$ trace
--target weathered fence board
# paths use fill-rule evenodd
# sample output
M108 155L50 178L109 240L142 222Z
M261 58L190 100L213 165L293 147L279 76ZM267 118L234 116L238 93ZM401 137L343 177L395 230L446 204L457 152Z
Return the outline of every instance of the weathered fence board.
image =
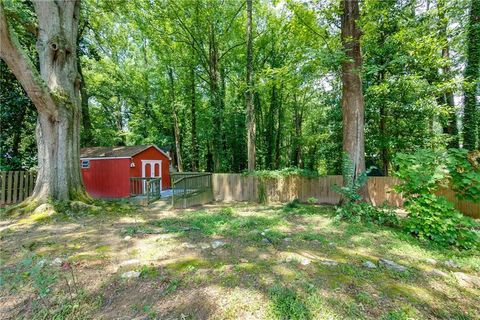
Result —
M2 171L0 174L0 206L15 204L20 202L24 200L32 194L34 188L34 184L36 177L36 172L20 171Z
M217 201L238 201L257 202L263 194L268 202L277 203L282 203L291 201L297 198L303 202L307 202L309 198L316 198L318 203L333 204L338 204L340 196L335 190L335 185L341 186L343 180L342 176L335 176L315 177L315 178L296 176L289 176L282 178L262 178L254 176L248 176L241 174L213 174L212 178L214 199ZM369 177L367 184L372 203L375 205L381 205L385 203L394 206L403 206L403 200L402 195L394 192L393 187L400 182L396 177ZM456 208L465 214L476 218L480 218L480 204L459 200L455 197L455 193L450 190L440 190L439 194L446 196L449 201L453 202Z

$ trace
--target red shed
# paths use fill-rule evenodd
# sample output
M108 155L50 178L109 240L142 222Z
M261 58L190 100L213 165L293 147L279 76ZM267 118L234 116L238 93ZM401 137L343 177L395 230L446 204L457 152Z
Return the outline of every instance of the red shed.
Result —
M154 145L140 145L138 146L100 147L90 147L81 149L81 168L83 180L87 191L91 196L98 198L122 198L130 196L130 177L162 177L161 184L163 190L170 188L170 158L168 153Z

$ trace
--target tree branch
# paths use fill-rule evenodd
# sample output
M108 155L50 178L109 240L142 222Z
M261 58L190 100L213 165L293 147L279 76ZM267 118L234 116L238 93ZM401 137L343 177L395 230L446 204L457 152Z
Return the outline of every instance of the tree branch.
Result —
M2 2L0 0L0 58L5 61L36 107L38 112L47 113L55 117L57 113L56 105L48 89L31 61L22 49L14 32L10 30L6 18Z

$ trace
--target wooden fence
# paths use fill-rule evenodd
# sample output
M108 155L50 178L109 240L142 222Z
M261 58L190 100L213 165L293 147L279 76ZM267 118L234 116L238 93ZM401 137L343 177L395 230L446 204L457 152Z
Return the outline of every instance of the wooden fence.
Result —
M34 188L36 177L36 172L20 171L0 171L0 206L4 206L18 203L22 201L32 194Z
M247 201L254 202L259 201L262 196L266 201L276 203L285 203L297 198L303 202L307 202L309 198L316 198L318 203L333 204L337 204L340 199L340 195L334 191L334 186L342 184L342 176L329 176L312 178L297 176L290 176L282 178L262 178L254 176L248 176L240 174L213 174L212 178L214 199L217 201ZM384 203L394 206L403 206L403 199L401 195L393 191L393 187L400 182L396 177L369 177L367 185L373 205L380 205ZM480 204L473 203L456 199L454 192L450 190L440 190L439 194L446 196L448 200L453 202L456 208L465 214L473 217L480 218Z

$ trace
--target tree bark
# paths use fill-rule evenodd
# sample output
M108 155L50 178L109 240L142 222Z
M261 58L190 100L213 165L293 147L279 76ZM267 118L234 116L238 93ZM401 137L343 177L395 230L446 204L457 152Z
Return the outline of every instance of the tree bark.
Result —
M359 6L359 0L342 0L343 12L341 22L341 37L346 56L342 64L342 103L343 125L343 150L353 168L353 175L349 175L344 174L344 185L351 185L360 174L365 171L364 120L364 101L362 89L362 83L360 75L362 64L360 42L361 32L357 23L360 17ZM368 200L368 190L365 184L359 191L364 200ZM346 176L350 176L353 181L347 181Z
M213 112L213 126L217 129L213 131L212 155L213 165L214 172L220 171L221 167L222 153L222 139L223 135L222 124L222 94L220 88L220 71L218 50L215 35L214 25L212 24L209 31L209 54L208 69L210 89L210 101Z
M303 168L302 151L302 147L301 138L302 134L303 114L303 106L298 102L296 94L294 94L294 121L295 129L294 146L293 163L295 167Z
M255 112L253 100L254 93L253 92L253 54L252 13L252 0L247 0L247 35L246 80L247 91L246 92L247 125L247 143L248 165L248 171L255 171L256 149L256 127Z
M89 98L88 92L86 86L82 72L81 65L79 60L77 64L79 74L81 81L80 87L81 101L81 105L82 125L83 129L81 137L81 144L85 146L91 146L93 143L93 132L92 134L93 129L91 121L88 102Z
M170 85L170 94L172 114L174 130L175 147L177 164L177 168L179 172L183 172L183 163L181 153L180 131L179 126L178 120L176 100L174 82L173 69L170 67L168 70L168 74Z
M196 92L195 73L195 69L192 64L190 71L191 81L191 93L190 91L191 97L191 134L192 154L193 152L192 159L192 171L198 171L199 165L199 151L197 135L196 114Z
M38 113L36 133L38 152L38 171L36 185L30 200L40 203L45 203L50 198L60 200L78 199L82 200L87 198L83 185L80 172L79 150L80 142L80 123L81 115L80 78L78 74L76 50L79 15L80 1L35 1L34 6L38 19L38 29L37 50L39 58L40 74L35 68L21 48L19 43L13 31L8 25L1 2L0 4L0 56L7 64L20 82L37 109Z
M441 38L443 42L443 45L441 53L442 57L445 61L442 70L443 81L448 81L452 79L450 64L450 49L447 32L448 26L448 19L446 15L446 11L448 7L445 0L438 0L437 4L439 32ZM443 126L443 132L451 137L448 146L451 148L458 148L459 144L457 124L457 118L455 109L454 96L452 89L447 89L444 93L442 98L443 102L450 108L449 113Z
M470 14L469 21L467 39L467 55L465 71L464 102L463 131L463 148L470 150L474 150L477 146L477 142L478 138L477 133L479 122L479 108L476 99L476 94L480 77L479 73L480 61L480 0L471 0Z

